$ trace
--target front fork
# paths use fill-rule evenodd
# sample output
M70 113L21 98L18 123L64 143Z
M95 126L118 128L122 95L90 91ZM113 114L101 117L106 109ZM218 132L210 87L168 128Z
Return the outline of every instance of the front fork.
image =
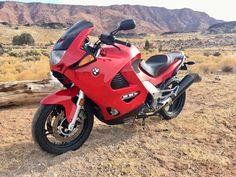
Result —
M73 117L71 122L70 122L68 126L68 130L71 131L73 130L76 122L78 118L78 116L80 112L80 110L84 108L85 99L85 95L83 91L81 90L80 90L77 96L76 107L76 109Z

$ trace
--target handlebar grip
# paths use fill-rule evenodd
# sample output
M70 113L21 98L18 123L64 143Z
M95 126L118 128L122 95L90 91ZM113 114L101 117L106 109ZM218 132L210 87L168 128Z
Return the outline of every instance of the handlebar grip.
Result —
M131 47L131 44L128 42L126 42L115 39L114 42L119 44L124 45L128 47Z

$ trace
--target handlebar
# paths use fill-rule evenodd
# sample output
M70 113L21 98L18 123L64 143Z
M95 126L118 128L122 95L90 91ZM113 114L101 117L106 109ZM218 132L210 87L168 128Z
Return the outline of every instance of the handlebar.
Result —
M115 39L114 42L115 43L127 46L127 47L131 47L131 44L128 42L121 41L117 39Z
M115 38L115 36L111 34L101 34L100 38L99 38L102 43L109 45L114 45L115 43L127 46L127 47L131 47L131 44L127 42L121 41Z

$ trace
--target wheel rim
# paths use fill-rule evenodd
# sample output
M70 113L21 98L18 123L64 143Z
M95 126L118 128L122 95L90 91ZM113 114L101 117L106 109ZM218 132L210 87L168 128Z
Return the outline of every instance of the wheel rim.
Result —
M181 108L182 110L182 103L184 98L182 97L185 95L180 95L179 98L178 98L171 104L164 107L163 109L166 113L171 114L175 114L177 111L178 113ZM171 89L175 87L177 84L175 83L170 83L172 84L168 85L167 89Z
M167 112L169 114L173 114L179 111L180 108L181 110L182 106L182 101L183 97L181 96L170 105L165 106L164 108L165 112Z
M72 145L78 141L82 137L87 125L86 124L86 120L85 122L86 116L84 112L84 114L80 114L79 119L76 121L74 129L71 131L68 130L68 123L66 118L64 109L60 107L56 107L55 109L51 111L46 119L44 127L44 137L49 145L57 146L59 148L64 148Z

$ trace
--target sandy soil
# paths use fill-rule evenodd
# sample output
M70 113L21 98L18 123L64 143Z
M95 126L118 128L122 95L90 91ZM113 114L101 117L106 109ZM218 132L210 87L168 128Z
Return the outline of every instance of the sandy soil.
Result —
M188 97L186 105L181 115L176 119L169 121L164 121L157 117L146 120L146 125L142 126L140 121L117 126L109 126L96 121L93 131L89 139L81 149L58 156L54 156L41 151L33 142L31 136L31 122L37 105L0 109L0 128L1 132L0 137L1 141L0 148L0 176L84 176L173 176L236 176L236 79L236 75L223 75L219 76L220 80L214 76L203 76L203 82L194 85L188 92Z

